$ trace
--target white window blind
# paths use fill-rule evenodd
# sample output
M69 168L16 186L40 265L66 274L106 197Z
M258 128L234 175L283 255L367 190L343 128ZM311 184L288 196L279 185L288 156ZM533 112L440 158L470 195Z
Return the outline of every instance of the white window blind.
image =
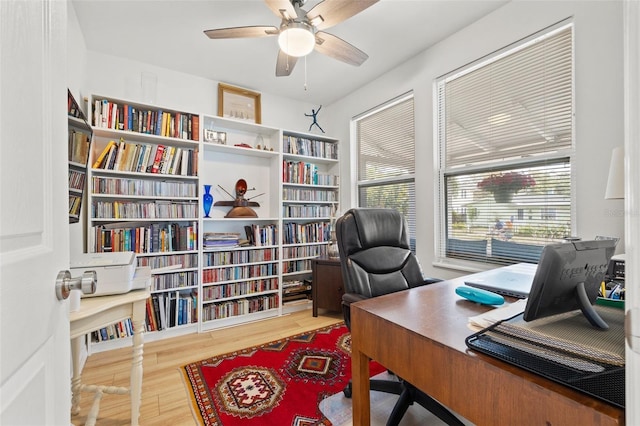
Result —
M355 119L356 138L357 142L358 203L360 207L375 207L394 208L401 212L407 220L413 247L415 239L415 147L414 104L413 95L405 95Z
M438 81L438 111L437 124L440 158L440 221L439 256L504 263L523 261L536 262L543 245L571 235L571 156L573 148L573 26L565 24L547 31Z

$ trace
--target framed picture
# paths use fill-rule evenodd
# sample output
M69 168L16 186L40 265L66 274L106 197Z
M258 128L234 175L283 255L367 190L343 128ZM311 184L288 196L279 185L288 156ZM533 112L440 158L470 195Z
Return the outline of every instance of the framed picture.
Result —
M220 144L226 145L226 139L227 135L226 132L217 132L217 137L216 142Z
M218 132L214 130L208 129L204 129L203 135L204 139L204 142L217 142L218 136Z
M210 129L204 129L203 134L204 138L204 142L212 143L225 144L226 144L226 136L227 136L226 132L222 132Z
M260 93L222 83L218 84L218 116L222 117L248 121L254 123L261 124L261 97Z

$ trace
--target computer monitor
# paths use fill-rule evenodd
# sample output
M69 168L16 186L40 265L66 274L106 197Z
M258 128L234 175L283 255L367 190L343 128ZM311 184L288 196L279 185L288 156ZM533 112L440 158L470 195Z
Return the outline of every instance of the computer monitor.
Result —
M614 255L616 240L594 240L563 243L546 245L543 250L533 280L523 317L525 321L530 321L540 318L575 310L579 308L593 326L604 329L608 329L608 325L597 313L592 305L597 297L600 286L605 277L610 258Z

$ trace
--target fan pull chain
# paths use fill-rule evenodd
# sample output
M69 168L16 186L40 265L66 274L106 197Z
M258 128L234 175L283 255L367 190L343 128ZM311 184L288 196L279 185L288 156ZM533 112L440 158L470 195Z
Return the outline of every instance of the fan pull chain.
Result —
M304 59L304 90L307 91L307 56L305 56Z

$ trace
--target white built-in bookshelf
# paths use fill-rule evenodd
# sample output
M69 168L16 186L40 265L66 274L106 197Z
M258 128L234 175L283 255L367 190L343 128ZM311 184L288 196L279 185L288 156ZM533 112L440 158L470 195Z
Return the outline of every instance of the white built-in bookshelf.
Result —
M284 131L282 148L282 252L283 302L285 306L311 302L312 258L327 254L332 222L335 217L338 205L338 140L316 136L311 137L307 134Z
M152 270L152 294L147 306L147 340L224 327L311 308L311 259L327 252L331 219L338 207L338 140L327 137L283 130L249 122L205 115L94 95L90 101L92 139L87 176L88 198L87 251L135 251L139 266L150 266ZM130 344L130 325L125 321L93 334L92 352ZM247 188L245 199L258 204L250 206L258 217L225 217L233 207L236 183L244 178ZM214 204L206 218L202 202L205 185L209 185ZM241 242L218 245L210 241L222 235Z
M79 105L68 89L68 168L69 214L69 223L75 223L79 222L82 209L82 202L84 198L84 190L86 186L87 162L92 135L91 128L84 114Z

